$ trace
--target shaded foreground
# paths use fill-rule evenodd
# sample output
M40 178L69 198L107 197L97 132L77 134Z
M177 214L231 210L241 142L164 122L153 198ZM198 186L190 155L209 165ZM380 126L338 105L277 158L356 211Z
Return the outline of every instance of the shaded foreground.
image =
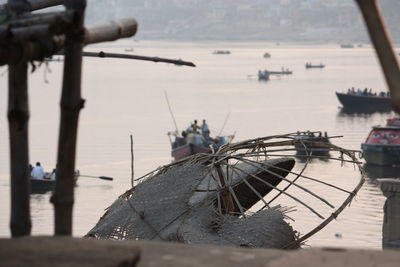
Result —
M290 251L269 249L259 249L186 245L170 243L135 241L125 241L119 242L113 241L78 239L63 237L27 237L29 238L6 239L0 239L0 266L44 266L121 266L212 266L272 266L361 266L365 267L374 266L397 266L400 259L400 254L396 251L351 250L322 248L318 249L307 249Z

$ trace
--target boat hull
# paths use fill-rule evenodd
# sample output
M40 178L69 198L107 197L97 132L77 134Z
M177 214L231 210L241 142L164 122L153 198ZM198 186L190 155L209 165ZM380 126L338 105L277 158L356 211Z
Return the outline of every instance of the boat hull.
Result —
M296 139L301 142L302 140L303 144L296 144L295 147L297 156L298 155L310 155L310 153L315 156L325 156L329 155L330 149L327 147L323 145L331 143L327 137L313 137L301 136Z
M188 145L181 146L173 150L172 150L171 154L172 156L176 161L198 153L210 153L211 151L212 150L203 147L191 144L186 144Z
M339 101L342 105L344 109L349 110L369 110L384 111L391 110L390 98L386 97L368 96L340 93L336 93L337 97Z
M54 190L55 185L55 180L45 179L31 179L31 192L34 193L43 193Z
M361 147L363 152L363 156L367 164L383 166L396 166L400 165L400 145L393 145L375 144L371 144L363 143Z

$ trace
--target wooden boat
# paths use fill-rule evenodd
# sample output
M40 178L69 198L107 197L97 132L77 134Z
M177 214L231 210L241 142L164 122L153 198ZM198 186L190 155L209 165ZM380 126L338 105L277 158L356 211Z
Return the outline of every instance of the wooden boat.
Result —
M31 184L31 192L34 193L45 193L54 190L56 182L56 180L50 178L52 173L46 171L45 176L43 179L33 179L32 176L30 180ZM75 184L78 179L79 175L79 170L76 170L75 173Z
M228 50L216 50L212 53L214 54L218 54L221 55L222 54L223 55L230 54L232 53Z
M198 153L209 153L212 151L208 148L204 148L206 147L199 146L192 144L185 144L185 145L177 147L178 148L172 149L171 153L172 157L176 160L179 160Z
M314 65L310 63L307 62L305 65L306 70L307 69L314 68L325 68L325 65L321 63L318 65Z
M382 166L391 166L393 167L400 166L400 118L393 119L387 119L387 126L374 126L368 136L365 142L360 146L363 152L363 156L367 164L377 165Z
M44 193L53 190L55 186L55 180L47 179L32 179L32 178L30 179L31 183L31 192L34 193Z
M268 71L264 70L264 71L259 70L258 75L258 80L263 81L268 81L270 79L270 75Z
M350 43L343 43L345 44L341 44L341 48L354 48L354 45Z
M172 143L172 149L171 154L175 161L177 161L195 154L202 153L211 153L211 145L214 149L218 149L221 146L225 144L229 143L233 140L234 136L218 136L215 138L208 138L205 144L200 145L191 143L182 142L183 137L177 136L174 143Z
M297 141L301 141L295 144L296 153L299 155L309 155L310 153L313 155L321 156L329 154L329 148L323 145L325 144L330 144L330 141L326 131L323 135L323 133L319 131L315 132L312 132L309 131L305 132L298 132L294 139Z
M392 109L390 101L390 97L387 96L354 94L336 92L336 96L344 108L348 110L364 110L362 109L373 111L383 111Z
M293 71L288 70L290 69L285 69L283 67L281 71L271 71L264 69L266 70L259 70L258 73L258 79L262 81L266 81L270 79L270 75L289 75L293 74Z
M293 73L294 72L288 69L283 69L283 67L281 71L268 71L270 75L292 75Z

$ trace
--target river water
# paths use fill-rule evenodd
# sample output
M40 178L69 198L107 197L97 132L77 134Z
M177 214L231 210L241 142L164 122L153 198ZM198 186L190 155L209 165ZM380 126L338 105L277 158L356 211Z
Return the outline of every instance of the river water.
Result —
M141 176L157 167L171 162L169 142L167 132L175 129L163 92L167 92L179 129L185 129L193 119L207 119L212 135L220 132L226 117L230 114L222 133L229 134L236 132L236 141L263 136L288 133L300 130L319 130L344 137L335 139L334 143L348 149L359 149L373 125L384 124L387 118L393 117L394 113L352 114L342 113L334 91L344 91L350 87L371 88L376 91L385 90L386 86L374 50L367 46L351 49L341 49L337 44L319 45L278 44L257 42L204 42L188 43L144 41L136 42L127 40L100 46L88 46L87 51L125 52L126 48L134 48L133 54L184 59L196 63L196 68L180 67L169 64L113 59L84 58L82 93L86 101L80 117L77 156L77 167L82 174L115 177L113 182L81 177L75 190L74 223L73 236L82 236L93 227L108 206L121 194L131 187L130 133L133 135L135 177ZM62 63L52 61L47 69L42 65L29 78L30 109L30 159L32 163L40 161L47 171L55 167L59 120L59 105L62 71ZM377 249L381 248L384 197L374 179L369 178L352 204L332 223L308 240L307 246L332 246L370 248ZM0 236L9 236L9 164L8 129L6 117L7 101L7 74L1 78L0 103L0 165ZM345 187L354 187L360 177L358 173L338 164L316 160L307 169L308 174ZM53 234L53 207L49 202L50 194L31 194L32 235ZM272 77L269 82L259 82L256 77L258 69L280 70L282 66L293 70L293 76ZM294 227L303 233L316 221L310 218L297 218ZM304 66L306 62L326 64L327 68L306 70ZM335 198L328 189L314 188L322 196ZM213 50L231 50L231 55L213 55ZM262 58L266 51L273 56L268 59Z

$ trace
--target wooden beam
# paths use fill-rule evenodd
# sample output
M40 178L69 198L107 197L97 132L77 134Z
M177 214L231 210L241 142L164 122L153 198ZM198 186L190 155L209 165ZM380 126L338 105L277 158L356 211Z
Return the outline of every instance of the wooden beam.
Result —
M66 35L65 46L65 55L61 105L61 117L59 135L56 175L57 178L54 195L52 197L52 202L55 208L55 235L72 235L72 225L74 197L74 188L75 184L74 175L78 124L80 109L83 108L84 101L81 97L81 79L82 57L82 51L84 43L84 13L86 5L86 0L65 0L66 9L73 10L77 13L74 29Z
M130 37L134 35L137 31L137 23L135 19L123 19L116 21L112 21L106 24L95 26L87 29L85 35L85 44L90 44L109 41L113 41L122 38Z
M16 237L30 235L31 227L29 195L30 197L30 177L28 147L28 128L29 114L28 101L27 78L27 62L20 62L19 64L9 67L9 77L8 84L9 88L8 105L8 119L9 125L10 147L11 186L11 220L10 225L12 237ZM9 0L9 4L21 5L21 1Z
M395 52L393 49L390 38L383 21L380 9L376 0L357 0L357 2L361 11L369 33L371 39L374 46L390 91L392 106L397 113L400 113L400 69L399 64L396 58Z
M55 6L62 5L64 4L64 0L29 0L30 6L31 11L33 11L46 8Z
M26 12L33 11L50 7L55 6L62 5L64 1L65 0L30 0L28 1L19 1L19 3L15 4L14 3L10 5L10 3L4 4L1 7L2 10L9 10L15 8L19 9L24 12ZM26 3L21 3L24 2Z
M66 33L72 23L74 16L74 12L68 11L63 12L56 12L43 14L29 15L21 16L18 18L13 19L4 24L0 25L0 43L12 42L16 42L26 40L30 41L33 40L37 40L41 38L49 38L54 35L58 35ZM46 35L45 37L42 33L38 34L32 31L32 27L47 27ZM30 36L27 38L22 38L19 36Z
M2 46L0 41L0 65L11 64L15 64L22 61L42 60L46 57L50 57L60 51L64 47L65 39L64 35L59 35L48 39L26 42L17 42L2 44ZM131 37L136 33L137 27L137 22L133 19L125 19L113 22L101 26L97 26L81 31L86 33L83 39L83 45L106 41L113 41L120 38ZM28 36L33 39L37 39L33 34L32 36L29 30L24 32L19 32L20 35L26 34L23 40ZM104 32L101 31L102 28Z

